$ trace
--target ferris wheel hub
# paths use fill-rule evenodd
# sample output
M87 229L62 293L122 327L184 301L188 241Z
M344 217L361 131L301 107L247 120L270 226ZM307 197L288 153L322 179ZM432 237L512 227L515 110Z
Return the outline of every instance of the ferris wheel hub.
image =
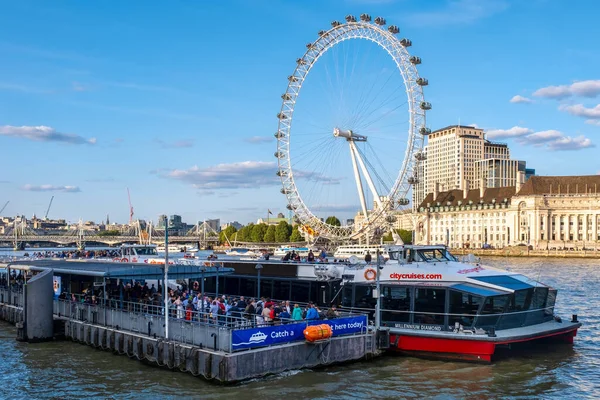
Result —
M359 135L355 133L351 130L343 130L336 127L333 131L333 136L335 137L339 137L344 138L348 141L366 142L367 140L367 136L361 135Z

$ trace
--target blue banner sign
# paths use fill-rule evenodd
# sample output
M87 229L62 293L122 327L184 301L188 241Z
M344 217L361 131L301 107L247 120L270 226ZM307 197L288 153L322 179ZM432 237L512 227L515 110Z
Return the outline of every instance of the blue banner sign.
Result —
M367 315L362 315L360 316L346 317L342 318L338 318L330 320L320 320L310 321L309 325L327 324L331 326L333 335L334 337L337 336L349 334L359 333L367 328Z
M329 320L321 320L305 321L293 324L283 325L266 326L257 328L240 330L232 330L232 351L244 349L260 347L305 340L303 332L307 325L312 325L327 324L332 327L333 336L339 336L349 334L359 333L367 328L367 315L340 318Z
M304 340L304 336L303 332L307 323L299 323L295 324L267 326L258 328L232 331L232 351L248 348L262 347L280 343L286 343L300 340Z

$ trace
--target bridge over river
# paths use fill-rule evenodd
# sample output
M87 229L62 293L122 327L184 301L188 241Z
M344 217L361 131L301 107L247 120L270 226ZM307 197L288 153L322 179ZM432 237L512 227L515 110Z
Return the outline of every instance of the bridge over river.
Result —
M51 245L76 246L83 244L98 244L112 246L128 243L140 243L140 236L128 235L111 236L94 234L78 235L37 235L30 234L16 236L0 235L0 246L8 246L17 247L20 243L30 246L34 246L47 244ZM213 246L218 244L218 237L204 237L196 235L188 235L184 236L169 236L169 243L185 244L190 243L200 243L201 247ZM164 243L164 238L153 236L150 240L146 239L146 242L160 244Z

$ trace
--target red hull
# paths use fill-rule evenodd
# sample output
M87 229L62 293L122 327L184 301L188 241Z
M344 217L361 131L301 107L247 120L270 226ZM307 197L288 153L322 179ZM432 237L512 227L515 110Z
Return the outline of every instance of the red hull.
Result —
M520 338L508 340L487 340L442 338L420 335L412 335L405 333L400 334L396 333L390 333L390 350L414 355L441 358L483 362L491 362L497 346L515 343L531 342L543 339L550 339L561 342L572 344L577 332L577 327L571 330L559 332L527 338Z

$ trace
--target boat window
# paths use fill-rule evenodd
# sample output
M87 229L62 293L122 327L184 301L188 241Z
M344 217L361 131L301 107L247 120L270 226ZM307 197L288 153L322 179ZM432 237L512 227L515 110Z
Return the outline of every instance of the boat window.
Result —
M155 248L147 247L140 247L134 249L138 256L139 255L157 255L156 249Z
M546 306L546 302L548 295L548 288L540 287L536 287L533 292L531 303L531 309L540 309L545 307Z
M384 287L382 291L382 321L387 322L410 322L410 288L402 287Z
M343 307L352 307L352 286L350 285L345 285L342 291L341 298L341 303Z
M421 262L435 262L452 261L447 258L445 249L433 248L435 249L420 249L416 251L416 261Z
M508 308L507 312L511 312L526 311L529 307L533 290L532 288L528 289L515 291L511 297Z
M399 251L389 251L389 256L390 260L398 260Z
M415 291L415 323L428 324L435 324L440 325L444 324L445 302L445 289L433 288L417 288Z
M502 295L496 296L487 297L480 315L477 318L475 325L478 327L483 327L496 326L497 323L502 314L503 314L507 304L509 295Z
M466 327L469 327L473 325L475 315L477 314L479 308L484 299L480 296L454 290L450 290L450 298L449 313L454 315L450 315L449 321L450 329L457 322Z
M492 276L484 276L470 277L473 279L492 284L502 287L514 290L518 290L532 288L532 286L526 283L507 275L496 275Z
M367 286L357 285L355 288L355 307L360 308L375 308L376 302L377 301L373 296L373 290L371 286Z

